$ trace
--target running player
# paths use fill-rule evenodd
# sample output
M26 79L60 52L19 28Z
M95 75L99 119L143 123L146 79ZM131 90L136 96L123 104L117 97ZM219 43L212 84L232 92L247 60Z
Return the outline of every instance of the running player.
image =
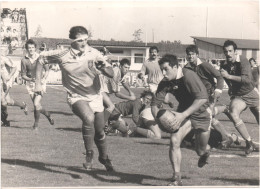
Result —
M221 143L222 147L224 147L228 148L233 143L233 139L231 135L219 121L215 118L216 114L222 113L224 111L228 111L225 105L220 106L222 105L214 106L221 95L224 84L224 80L219 71L216 70L212 65L207 62L202 62L199 58L199 53L198 49L195 45L191 45L186 48L186 50L187 58L188 62L184 67L188 69L193 70L199 77L206 88L208 93L210 106L213 113L212 123L212 127L221 134L222 138L222 142ZM217 83L215 83L214 79L216 79Z
M21 61L21 74L22 78L26 81L26 88L32 100L34 107L34 122L33 129L36 130L38 129L40 114L43 114L48 120L51 125L54 125L54 121L51 116L51 115L47 110L42 107L41 103L42 95L37 95L39 94L34 93L35 86L36 70L36 60L38 59L39 55L36 51L36 44L32 39L28 39L25 45L25 46L27 53L27 54ZM44 91L46 91L46 78L48 77L49 69L49 68L50 67L46 66L44 67L45 71L43 76L41 79L42 85L44 85Z
M7 106L17 106L24 110L24 112L27 116L28 113L27 106L25 102L20 102L11 98L10 93L10 89L12 88L14 80L14 76L16 72L17 69L11 60L11 59L6 56L7 52L8 49L4 47L1 47L1 82L5 89L2 88L1 91L2 91L1 96L2 101L5 105L2 108L3 112L5 112L5 108L7 108ZM10 126L10 123L6 120L5 126ZM6 117L7 119L7 116L3 116Z
M250 155L256 148L252 141L252 139L249 134L247 130L246 126L242 119L241 120L240 115L248 106L256 119L259 125L259 94L255 86L249 63L247 59L237 53L237 46L235 42L230 40L226 40L223 46L223 50L226 57L226 61L221 67L221 73L225 80L229 88L228 92L231 98L231 101L229 106L230 112L231 117L234 125L237 130L241 135L246 142L246 146L245 153L246 155Z
M92 169L94 151L93 150L93 144L95 143L99 152L99 162L105 166L107 171L113 171L113 167L107 155L107 145L106 136L104 132L104 116L103 109L104 111L102 95L100 93L100 83L99 76L101 73L111 78L113 77L113 71L111 65L105 61L103 57L99 51L89 46L87 42L88 38L88 30L82 26L75 26L70 29L69 37L72 41L71 44L71 48L64 50L44 51L41 55L37 64L36 85L35 93L42 93L41 85L40 81L41 77L41 72L43 65L58 63L61 69L62 75L62 83L67 92L67 100L74 114L78 116L82 121L82 131L84 143L86 151L86 162L82 165L88 170Z
M177 131L171 134L169 154L170 154L170 160L173 170L173 181L168 185L178 186L182 185L181 176L181 153L180 146L183 139L191 130L191 125L195 131L195 148L197 153L200 157L198 163L198 167L202 167L207 163L210 148L208 142L210 134L211 116L211 111L208 104L208 95L205 87L196 73L188 69L180 67L176 56L170 54L166 54L160 59L159 64L165 78L160 83L151 104L153 116L157 119L159 108L163 102L165 96L168 92L174 95L179 104L177 110L175 113L175 120L174 124L182 126Z

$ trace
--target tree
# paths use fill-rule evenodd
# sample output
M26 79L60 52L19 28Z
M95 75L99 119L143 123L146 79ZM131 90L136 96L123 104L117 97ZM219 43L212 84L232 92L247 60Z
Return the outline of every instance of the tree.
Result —
M137 29L139 30L135 30L133 34L134 38L134 40L132 41L138 42L142 42L141 37L142 32L143 33L141 29Z
M42 28L39 24L35 33L34 36L35 37L42 37Z

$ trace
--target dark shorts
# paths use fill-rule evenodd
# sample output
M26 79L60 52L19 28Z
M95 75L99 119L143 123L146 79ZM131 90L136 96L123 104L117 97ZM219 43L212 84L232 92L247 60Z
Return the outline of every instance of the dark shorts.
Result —
M244 95L240 96L231 96L231 102L234 99L240 99L245 102L248 107L258 107L259 105L259 94L256 88L255 87L252 91Z
M196 114L192 114L189 119L190 119L192 127L195 129L199 129L205 131L209 131L210 129L212 118L212 114L210 108L208 107L205 111L197 115Z

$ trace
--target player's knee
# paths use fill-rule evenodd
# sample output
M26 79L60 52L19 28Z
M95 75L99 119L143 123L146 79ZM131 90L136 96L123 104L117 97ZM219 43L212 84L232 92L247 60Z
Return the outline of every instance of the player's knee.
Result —
M42 108L41 104L35 104L34 106L35 110L41 110Z
M229 114L230 114L230 115L233 119L235 121L239 119L240 119L239 114L238 112L231 110Z
M181 142L181 140L179 138L175 137L171 137L170 144L171 145L173 149L177 149L180 148Z
M200 148L199 148L195 150L197 151L196 152L198 156L201 156L205 154L206 150L204 150Z
M89 125L93 125L94 123L94 113L93 115L89 114L84 114L81 118L84 124Z
M148 138L157 139L161 139L161 134L159 133L154 132L150 130L148 130L147 137Z
M107 106L106 111L108 111L108 112L112 113L115 108L115 105L113 104L109 105L108 104L108 108Z

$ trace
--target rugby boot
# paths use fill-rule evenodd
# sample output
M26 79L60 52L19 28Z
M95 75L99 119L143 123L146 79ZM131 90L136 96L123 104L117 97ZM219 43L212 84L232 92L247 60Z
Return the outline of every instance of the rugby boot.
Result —
M114 169L112 165L111 161L108 157L107 155L106 159L104 159L100 157L98 159L101 164L103 164L108 172L114 171Z
M208 164L208 159L210 155L210 154L211 153L207 152L201 156L200 157L198 163L198 167L202 168L204 165Z
M182 186L183 184L181 180L172 180L171 182L166 185L168 186Z
M250 141L246 141L246 145L245 154L246 156L250 156L254 150L254 146L252 140Z
M88 171L92 170L93 162L94 151L92 150L88 150L86 153L86 163L83 163L83 167Z

